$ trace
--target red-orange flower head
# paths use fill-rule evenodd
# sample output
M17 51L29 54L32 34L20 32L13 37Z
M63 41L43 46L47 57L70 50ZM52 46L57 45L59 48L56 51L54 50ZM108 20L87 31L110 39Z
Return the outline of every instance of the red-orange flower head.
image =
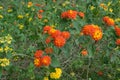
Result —
M43 32L46 33L52 28L50 26L46 26L43 28Z
M55 30L55 32L51 33L51 37L54 38L61 35L61 31L59 30Z
M39 58L42 57L43 53L43 51L41 50L37 50L34 55L35 58Z
M47 47L46 49L45 47L45 51L48 55L49 54L53 53L53 48L49 47Z
M115 24L113 19L108 16L104 16L106 17L103 17L103 21L109 26L114 26Z
M97 41L101 39L103 35L102 31L98 29L97 31L96 29L92 36L92 38L96 41Z
M56 31L56 29L52 28L48 31L49 36L50 35L51 35L55 33Z
M117 36L120 36L120 28L117 26L115 26L115 32Z
M67 10L69 11L62 12L61 16L62 18L71 19L76 19L77 13L77 11L71 10Z
M85 25L82 30L82 32L84 35L88 35L92 37L93 39L97 41L101 39L103 35L102 30L99 26L95 25L91 24L93 25Z
M41 19L42 19L42 14L37 14L38 18Z
M39 58L35 58L34 61L34 65L37 67L41 67L42 66L41 62L41 59Z
M46 38L45 43L48 44L51 42L52 38L50 36Z
M40 13L41 13L45 12L42 10L37 11Z
M89 53L88 52L86 49L83 49L81 52L82 55L85 56Z
M58 47L59 48L64 46L66 42L65 38L64 38L61 36L57 36L54 40L54 45Z
M67 31L63 31L61 35L66 39L69 39L70 37L70 33Z
M116 45L120 45L120 39L117 39L116 41Z
M78 15L82 18L84 18L84 13L82 12L78 12Z
M97 73L100 77L101 75L102 77L103 73L102 71L98 71Z
M49 56L43 56L41 59L42 65L45 66L49 66L51 63L51 57Z

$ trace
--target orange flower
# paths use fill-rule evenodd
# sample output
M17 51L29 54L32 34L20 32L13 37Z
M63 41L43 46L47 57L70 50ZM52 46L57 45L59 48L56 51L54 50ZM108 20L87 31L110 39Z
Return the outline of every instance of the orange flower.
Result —
M35 58L39 58L42 57L43 51L41 50L37 50L34 55Z
M38 4L35 4L35 6L40 7L42 5Z
M51 57L47 56L43 56L41 59L42 65L45 66L49 66L51 63Z
M28 2L28 8L32 6L34 4L32 2Z
M63 31L61 35L66 39L69 39L70 37L70 33L67 31Z
M100 40L102 38L102 34L103 35L101 30L95 30L95 31L92 36L92 38L96 41Z
M50 47L46 48L45 47L45 51L48 55L49 54L53 53L53 49Z
M43 28L43 32L46 33L52 28L50 26L46 26Z
M114 26L114 24L115 24L113 19L108 16L104 16L106 17L103 17L103 21L109 26Z
M120 28L117 26L115 26L115 32L117 36L120 36Z
M41 14L37 14L38 18L41 19L42 19L42 15Z
M54 45L60 48L61 47L63 47L65 45L66 41L62 36L57 36L54 40Z
M120 45L120 39L117 39L116 41L116 45Z
M77 11L71 10L67 10L69 11L62 12L61 16L62 18L71 19L76 19L77 13Z
M98 71L97 73L100 77L101 75L102 77L103 73L102 71Z
M51 37L47 37L45 41L46 44L49 44L50 43L52 38Z
M82 55L85 56L89 53L88 52L86 49L83 49L81 52Z
M49 35L51 35L55 33L56 29L51 28L48 32Z
M40 13L41 13L45 12L42 10L37 11Z
M99 26L95 25L91 24L93 25L85 25L82 30L82 32L84 35L88 35L91 36L95 41L96 39L96 41L101 39L103 34L102 31L102 30Z
M78 12L78 15L82 18L84 18L84 13L82 12Z
M61 35L61 31L59 30L55 30L55 32L51 33L51 37L54 38Z
M39 58L35 58L34 60L34 64L36 67L40 67L42 64L41 63L41 59Z

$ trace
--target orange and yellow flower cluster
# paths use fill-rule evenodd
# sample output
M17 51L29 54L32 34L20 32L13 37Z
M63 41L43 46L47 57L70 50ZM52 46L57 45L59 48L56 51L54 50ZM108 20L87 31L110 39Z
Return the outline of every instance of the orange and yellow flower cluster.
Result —
M84 35L88 35L92 37L95 41L97 41L101 39L103 35L102 30L99 26L91 24L89 25L85 25L82 30L82 32Z
M45 66L49 66L51 63L51 57L47 55L42 56L44 55L42 54L45 53L41 50L37 50L34 55L35 59L34 60L34 65L37 67Z
M103 20L106 25L110 26L114 26L115 24L114 20L108 16L105 16L104 18L103 16Z
M84 13L82 12L78 12L74 10L68 10L66 11L61 13L61 18L70 19L76 19L77 15L77 14L82 18L84 18Z
M54 44L54 45L59 48L63 47L65 44L67 39L68 40L70 37L70 33L68 31L64 31L62 32L59 30L55 29L50 26L45 26L43 29L43 33L48 33L49 34L49 38L48 36L45 41L47 44L51 42L52 39Z
M55 68L55 72L51 72L50 74L50 78L53 79L59 79L61 77L62 71L60 68Z

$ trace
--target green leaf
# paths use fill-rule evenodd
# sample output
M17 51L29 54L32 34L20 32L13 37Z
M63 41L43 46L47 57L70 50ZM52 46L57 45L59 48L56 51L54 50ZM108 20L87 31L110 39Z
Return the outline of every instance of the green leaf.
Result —
M60 65L60 63L57 57L52 57L52 61L51 66L54 67L59 67Z

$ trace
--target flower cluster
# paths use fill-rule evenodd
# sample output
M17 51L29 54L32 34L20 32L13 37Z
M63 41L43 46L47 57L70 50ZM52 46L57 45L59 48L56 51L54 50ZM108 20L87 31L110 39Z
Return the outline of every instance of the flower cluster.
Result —
M77 13L77 11L71 10L67 10L69 11L62 12L61 15L62 18L72 19L76 19Z
M37 67L45 66L49 66L51 63L51 57L47 55L43 55L44 52L41 50L37 50L34 55L35 59L34 60L34 65Z
M43 33L48 33L49 34L49 38L48 36L45 41L47 44L51 42L52 39L54 44L54 45L60 48L64 46L66 42L66 39L67 41L70 37L70 33L68 31L64 31L62 32L59 30L55 29L50 26L45 26L43 29Z
M84 35L88 35L92 37L95 41L97 41L101 39L103 34L102 31L102 30L99 26L91 24L92 25L85 25L82 30L82 32Z
M74 10L68 10L66 11L61 13L61 18L70 19L76 19L77 15L77 14L82 18L84 18L84 13L82 12L78 12Z
M9 65L10 63L9 59L5 58L1 59L0 60L0 66L5 67Z
M51 72L50 74L50 78L53 79L59 79L61 77L62 71L60 68L55 68L55 72Z
M108 25L109 26L114 26L115 24L113 19L108 16L107 16L103 17L103 19L104 23Z
M38 18L41 19L42 19L42 14L44 11L43 10L39 10L37 14Z
M1 47L0 48L0 52L5 52L6 53L13 50L12 49L12 48L9 47L12 41L12 38L10 34L6 35L8 36L0 37L0 43Z
M114 27L116 35L119 37L120 37L120 29L116 24ZM116 45L120 45L120 38L116 39L116 43L115 41Z

